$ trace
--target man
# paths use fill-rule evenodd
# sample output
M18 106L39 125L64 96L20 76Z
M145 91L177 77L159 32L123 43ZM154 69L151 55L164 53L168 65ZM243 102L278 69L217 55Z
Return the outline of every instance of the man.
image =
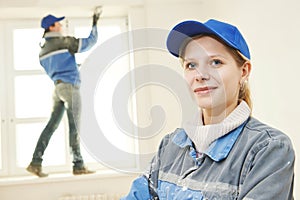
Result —
M78 38L62 35L62 26L60 22L66 17L56 17L52 15L48 15L41 20L41 27L45 29L43 37L43 42L39 56L40 63L46 71L47 75L51 78L55 85L55 89L53 95L53 108L50 119L40 136L35 149L32 160L26 170L39 177L45 177L49 175L42 171L42 157L50 140L52 135L59 125L65 110L67 113L69 128L69 142L73 159L73 174L75 175L95 173L86 168L80 151L79 128L80 124L81 100L79 88L80 86L80 74L75 59L75 53L78 53L87 51L96 43L98 38L97 27L97 22L102 11L94 12L93 19L92 29L88 38Z

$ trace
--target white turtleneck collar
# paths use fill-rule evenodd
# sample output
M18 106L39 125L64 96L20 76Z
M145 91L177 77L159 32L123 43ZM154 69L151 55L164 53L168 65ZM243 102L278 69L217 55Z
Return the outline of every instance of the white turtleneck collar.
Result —
M203 153L209 146L212 142L221 137L225 135L242 124L246 120L247 120L250 115L251 111L249 107L245 101L241 101L239 105L220 123L207 125L203 125L202 116L202 110L197 114L195 119L184 124L183 127L189 137L195 145L197 151Z

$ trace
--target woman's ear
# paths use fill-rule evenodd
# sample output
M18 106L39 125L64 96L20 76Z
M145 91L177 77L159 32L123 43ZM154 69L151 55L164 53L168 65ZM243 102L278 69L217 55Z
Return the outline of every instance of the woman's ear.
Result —
M241 85L246 81L248 80L251 70L252 66L250 61L246 61L241 68L241 76L240 83Z

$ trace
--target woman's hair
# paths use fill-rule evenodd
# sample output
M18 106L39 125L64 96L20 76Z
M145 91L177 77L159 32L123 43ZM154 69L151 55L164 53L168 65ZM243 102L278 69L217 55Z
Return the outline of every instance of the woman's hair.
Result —
M238 50L233 48L228 45L222 40L216 36L211 34L203 34L188 38L184 41L179 50L179 57L182 64L184 60L184 58L185 48L190 41L195 40L204 36L208 36L213 38L225 45L225 46L230 53L232 55L238 66L242 67L245 62L248 61ZM249 85L247 81L245 81L240 87L238 99L239 102L243 100L247 103L251 110L252 110L252 103L250 89Z

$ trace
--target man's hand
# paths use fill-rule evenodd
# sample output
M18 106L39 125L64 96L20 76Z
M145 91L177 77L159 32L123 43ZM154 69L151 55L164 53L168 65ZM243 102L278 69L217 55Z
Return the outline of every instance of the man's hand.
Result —
M95 6L93 17L93 27L95 24L96 26L98 21L100 17L100 16L102 13L102 6L97 6L96 8Z

